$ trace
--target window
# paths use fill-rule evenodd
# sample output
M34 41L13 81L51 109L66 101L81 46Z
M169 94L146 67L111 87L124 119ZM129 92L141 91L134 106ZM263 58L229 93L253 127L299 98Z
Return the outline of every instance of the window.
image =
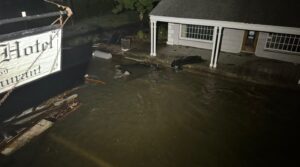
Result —
M181 25L181 38L190 39L202 40L207 41L212 41L213 39L213 34L214 28L213 26L209 26L193 25Z
M269 33L269 35L267 39L266 45L266 49L276 50L281 51L285 51L289 52L300 53L300 35L281 34L279 34L281 33Z

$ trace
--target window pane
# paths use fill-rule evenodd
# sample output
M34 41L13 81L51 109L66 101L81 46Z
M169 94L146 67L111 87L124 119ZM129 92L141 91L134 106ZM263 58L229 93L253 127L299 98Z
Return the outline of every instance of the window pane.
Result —
M266 44L266 48L270 49L286 51L292 52L296 52L299 53L300 37L299 35L284 34L274 33L270 33L268 38L267 39Z
M185 38L196 39L210 41L212 41L213 37L212 39L213 33L213 28L215 27L210 26L192 25L181 25L181 37Z

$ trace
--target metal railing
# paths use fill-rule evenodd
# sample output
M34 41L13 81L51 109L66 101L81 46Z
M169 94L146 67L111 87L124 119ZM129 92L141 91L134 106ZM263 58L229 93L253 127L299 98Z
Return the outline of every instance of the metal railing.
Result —
M29 21L40 19L46 18L55 17L63 15L66 15L67 13L67 11L56 11L58 12L53 12L42 14L35 15L23 17L12 18L0 20L0 26L7 24L16 23L18 22Z

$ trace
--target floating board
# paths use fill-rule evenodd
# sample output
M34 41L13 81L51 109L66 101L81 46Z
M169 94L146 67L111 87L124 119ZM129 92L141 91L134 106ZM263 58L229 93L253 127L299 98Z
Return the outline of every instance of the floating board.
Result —
M6 155L6 156L11 154L13 153L31 141L34 137L38 136L49 128L53 125L53 122L43 119L31 128L16 139L10 144L1 151L1 154Z

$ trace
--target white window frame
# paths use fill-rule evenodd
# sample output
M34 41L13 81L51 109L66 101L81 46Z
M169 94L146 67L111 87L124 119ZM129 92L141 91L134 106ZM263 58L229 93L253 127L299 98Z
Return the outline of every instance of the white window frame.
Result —
M208 40L193 38L183 37L182 34L182 28L183 26L187 26L189 24L180 24L180 26L179 39L184 40L194 41L201 42L209 43L213 43L213 37L212 40ZM208 27L209 26L203 25L193 25L196 26L204 26ZM213 34L212 34L213 36L215 35ZM211 27L213 27L212 25Z
M299 55L300 53L300 52L295 51L291 51L282 49L279 49L267 47L269 38L271 41L272 39L273 38L271 34L276 34L282 36L282 35L286 36L288 35L292 35L294 34L290 34L274 33L268 33L268 35L266 39L264 49L269 51L273 51L285 53L295 54ZM296 51L299 46L300 48L300 36L298 35L294 35L296 36L299 36L299 39L297 44L296 45ZM276 43L276 39L274 44L280 44L284 45L284 43ZM296 37L293 39L294 41ZM288 43L287 45L289 45Z

